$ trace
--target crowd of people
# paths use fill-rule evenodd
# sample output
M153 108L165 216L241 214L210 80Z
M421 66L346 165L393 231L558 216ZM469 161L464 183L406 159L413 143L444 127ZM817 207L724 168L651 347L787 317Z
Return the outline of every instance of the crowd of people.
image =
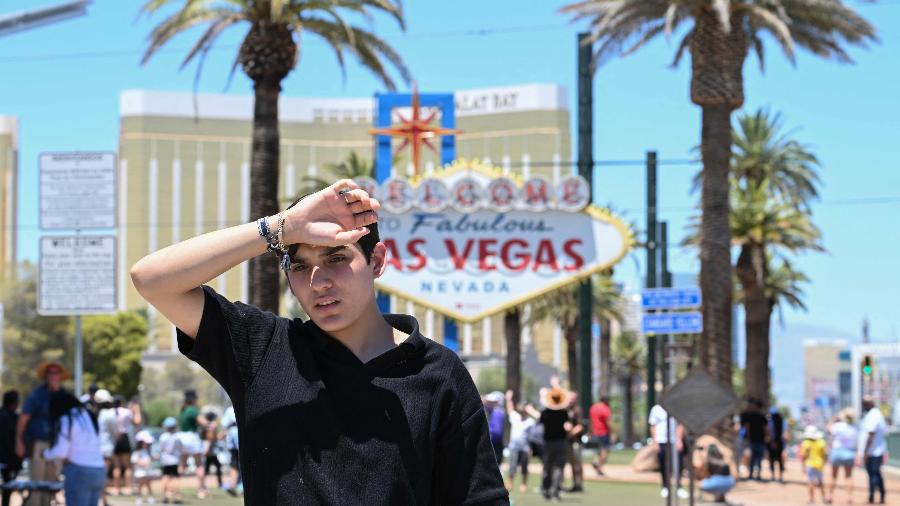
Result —
M808 485L810 504L815 504L817 492L825 505L836 502L836 492L843 475L846 503L852 505L854 489L852 478L854 467L864 467L868 476L868 504L874 504L877 498L883 505L885 500L885 489L881 469L887 449L886 439L887 425L884 416L871 397L864 397L862 404L862 417L858 424L855 409L848 408L840 412L831 419L824 429L811 424L804 427L799 448L799 454ZM740 416L737 460L739 468L747 468L747 479L762 481L762 465L764 458L768 457L771 480L783 482L785 455L790 435L787 423L775 407L765 414L762 402L750 398L747 408ZM748 464L743 466L748 453ZM830 473L826 473L826 467L830 467Z
M534 456L544 463L540 491L547 499L559 498L561 491L579 492L584 489L581 450L583 441L591 441L596 449L596 458L590 463L601 477L613 436L610 426L611 411L607 397L592 405L587 419L582 417L576 394L561 387L558 378L553 376L550 387L540 390L541 410L528 403L514 403L513 391L489 393L483 397L490 430L490 437L499 464L507 463L505 478L507 489L512 490L517 476L521 475L519 491L528 491L528 463ZM651 408L648 419L650 449L655 453L656 465L661 477L661 497L668 497L671 484L680 498L687 498L690 493L680 485L687 465L693 466L700 490L723 502L727 493L734 489L740 479L763 481L763 462L768 460L769 480L784 483L784 472L791 432L787 420L777 408L765 410L761 401L749 399L745 410L736 419L737 442L734 453L722 442L711 436L701 436L693 443L693 453L688 461L686 434L683 427L658 404ZM853 467L864 467L869 477L868 503L885 502L885 490L881 469L887 449L885 418L869 396L862 403L863 417L857 424L854 409L846 409L837 414L823 430L811 425L804 428L797 450L808 482L810 504L814 504L817 491L826 505L837 502L836 493L842 479L847 504L853 504ZM563 487L564 471L567 464L571 469L572 486ZM825 467L830 465L830 472L826 478ZM508 425L508 439L503 438Z
M237 423L231 406L221 416L213 409L200 409L196 392L187 389L179 414L165 419L157 437L147 425L140 404L94 386L80 399L61 386L70 374L59 362L43 362L35 371L42 382L27 395L19 411L20 395L15 391L5 391L0 415L0 477L3 483L14 481L25 466L32 481L58 481L63 475L66 504L73 506L105 504L107 495L134 495L136 504L155 503L154 480L161 480L161 502L179 504L183 501L180 476L195 475L199 500L209 496L207 480L214 475L218 486L234 496L241 492ZM529 403L516 403L513 392L492 392L484 396L489 433L498 465L507 462L505 480L507 490L512 490L520 474L519 491L528 491L529 463L534 456L543 463L540 491L546 499L560 499L560 492L583 492L582 444L590 440L598 451L591 465L602 477L612 438L609 398L601 398L583 418L576 394L562 387L554 375L548 388L540 389L540 410ZM887 448L885 418L870 397L864 397L860 423L852 409L842 410L823 430L813 425L806 426L797 449L808 484L810 504L815 504L817 492L825 504L836 502L837 490L843 478L847 504L853 504L853 467L864 467L869 477L868 502L885 504L885 490L881 468ZM763 460L768 459L770 480L784 482L784 464L791 432L783 415L775 408L765 411L761 402L751 399L736 422L738 441L733 455L720 441L705 435L695 442L692 463L700 480L700 489L722 500L739 478L762 481ZM684 429L658 405L651 408L648 420L651 446L655 451L662 482L661 496L668 496L671 479L680 498L688 494L679 484L687 456ZM53 493L37 491L31 504L50 505ZM571 486L564 487L564 468L570 466ZM2 506L10 504L10 491L3 490Z
M532 457L538 458L543 463L540 490L545 499L559 499L562 491L578 493L583 491L582 447L587 434L598 448L597 458L591 463L597 473L602 475L609 448L611 435L609 421L610 416L609 399L603 398L591 407L588 420L583 417L576 393L561 387L558 377L552 376L549 387L540 389L541 410L529 403L515 403L513 391L509 390L505 395L497 390L484 396L485 409L488 417L490 438L493 445L498 464L502 465L505 456L508 465L505 479L507 490L513 490L517 475L521 475L519 489L522 493L528 490L529 463ZM564 488L564 470L567 465L571 468L571 485ZM509 426L509 436L504 445L504 439L507 421Z
M145 414L136 400L128 401L94 385L79 399L61 385L70 375L60 362L49 361L39 365L36 372L41 382L27 397L19 411L20 395L15 391L6 391L0 411L0 470L3 484L16 480L23 468L27 468L32 482L59 482L62 475L65 503L70 506L86 506L107 505L107 496L134 496L136 504L154 504L157 500L152 482L160 478L162 490L161 503L183 503L179 477L193 474L197 481L197 497L202 500L210 495L206 479L214 472L218 486L233 496L241 493L241 483L237 426L233 408L227 408L221 416L213 408L201 410L195 390L185 390L183 404L177 416L163 420L163 432L156 437L153 428L147 426ZM44 506L51 504L54 492L38 490L32 493L29 504ZM2 506L10 504L10 491L3 489Z

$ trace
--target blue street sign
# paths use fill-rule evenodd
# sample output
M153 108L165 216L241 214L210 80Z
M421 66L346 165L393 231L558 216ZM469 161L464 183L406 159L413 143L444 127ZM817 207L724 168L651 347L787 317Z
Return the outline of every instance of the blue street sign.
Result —
M644 314L642 320L642 330L644 334L693 334L702 332L702 314L698 312L685 312L681 313L660 313Z
M701 293L699 287L690 287L688 288L665 288L645 289L642 293L642 307L644 310L653 309L672 309L693 308L700 307L702 300Z

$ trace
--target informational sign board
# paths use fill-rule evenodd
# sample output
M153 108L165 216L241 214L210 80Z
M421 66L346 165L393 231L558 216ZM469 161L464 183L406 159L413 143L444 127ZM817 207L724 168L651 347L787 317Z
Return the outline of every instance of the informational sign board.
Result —
M642 293L642 308L645 310L658 309L683 309L700 307L702 301L700 289L697 287L691 287L687 288L665 288L645 289Z
M44 315L76 315L113 313L117 310L116 273L116 236L79 236L46 236L41 238L38 283L38 313Z
M684 378L674 384L665 391L660 399L659 403L671 416L675 418L691 433L695 435L702 434L721 419L733 413L737 406L738 400L730 390L715 380L707 373L699 369L695 369Z
M64 229L77 230L103 228L114 228L116 224L116 155L111 152L70 152L68 153L44 153L39 156L40 176L40 228L45 229Z
M642 331L645 335L654 334L692 334L701 333L703 328L702 321L702 314L698 312L683 312L681 313L658 313L644 314L642 317Z
M609 211L589 206L586 182L564 179L555 186L543 179L517 180L474 162L460 161L432 176L413 183L396 179L389 180L378 187L368 187L382 202L379 226L380 237L386 246L388 267L377 283L378 288L434 310L460 322L475 322L608 268L620 260L631 247L633 239L630 229Z

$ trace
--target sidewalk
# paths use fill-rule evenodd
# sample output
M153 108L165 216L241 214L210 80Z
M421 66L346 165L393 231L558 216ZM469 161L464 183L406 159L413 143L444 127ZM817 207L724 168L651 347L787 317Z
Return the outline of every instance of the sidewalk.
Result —
M740 481L737 486L727 497L730 504L749 506L761 505L772 506L788 506L805 505L808 501L808 492L806 479L798 462L792 461L786 463L785 476L785 483L772 482ZM660 479L658 473L634 473L629 466L619 465L607 465L604 469L606 477L597 476L593 468L588 465L585 469L585 478L591 480L642 483L659 483ZM900 470L889 468L883 468L883 474L886 484L886 504L900 506ZM852 504L861 505L866 504L868 489L867 476L864 469L857 468L853 469L854 492ZM833 504L838 505L848 505L847 496L844 487L843 473L841 473ZM829 466L826 470L826 488L831 481L831 471ZM709 495L703 495L704 502L698 501L697 504L711 504ZM822 504L821 499L817 493L817 504ZM764 469L763 477L768 477L768 470ZM687 504L687 500L681 500L678 504ZM687 487L686 475L683 484Z

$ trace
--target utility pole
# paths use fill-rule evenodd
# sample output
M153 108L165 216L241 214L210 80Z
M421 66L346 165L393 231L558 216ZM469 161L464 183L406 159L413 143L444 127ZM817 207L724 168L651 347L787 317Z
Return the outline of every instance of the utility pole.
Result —
M589 202L593 202L593 127L592 123L593 105L592 87L593 83L592 67L591 63L593 54L589 31L577 34L578 55L578 173L587 180L590 197ZM580 391L580 404L583 415L587 414L593 401L592 396L592 338L591 333L592 315L592 292L591 279L587 278L579 285L579 319Z
M659 246L661 287L666 288L672 288L672 283L671 273L668 270L668 233L666 220L659 222ZM674 374L671 374L674 370L672 363L666 359L672 351L672 346L674 343L674 336L670 335L664 335L660 338L666 344L659 347L664 351L660 354L661 358L661 377L663 390L675 382Z
M647 204L646 249L647 257L646 288L657 288L657 165L657 151L648 151L646 154L647 192L646 196ZM645 419L649 418L649 412L656 403L656 369L657 341L655 335L648 335L647 340L647 376L646 407Z

